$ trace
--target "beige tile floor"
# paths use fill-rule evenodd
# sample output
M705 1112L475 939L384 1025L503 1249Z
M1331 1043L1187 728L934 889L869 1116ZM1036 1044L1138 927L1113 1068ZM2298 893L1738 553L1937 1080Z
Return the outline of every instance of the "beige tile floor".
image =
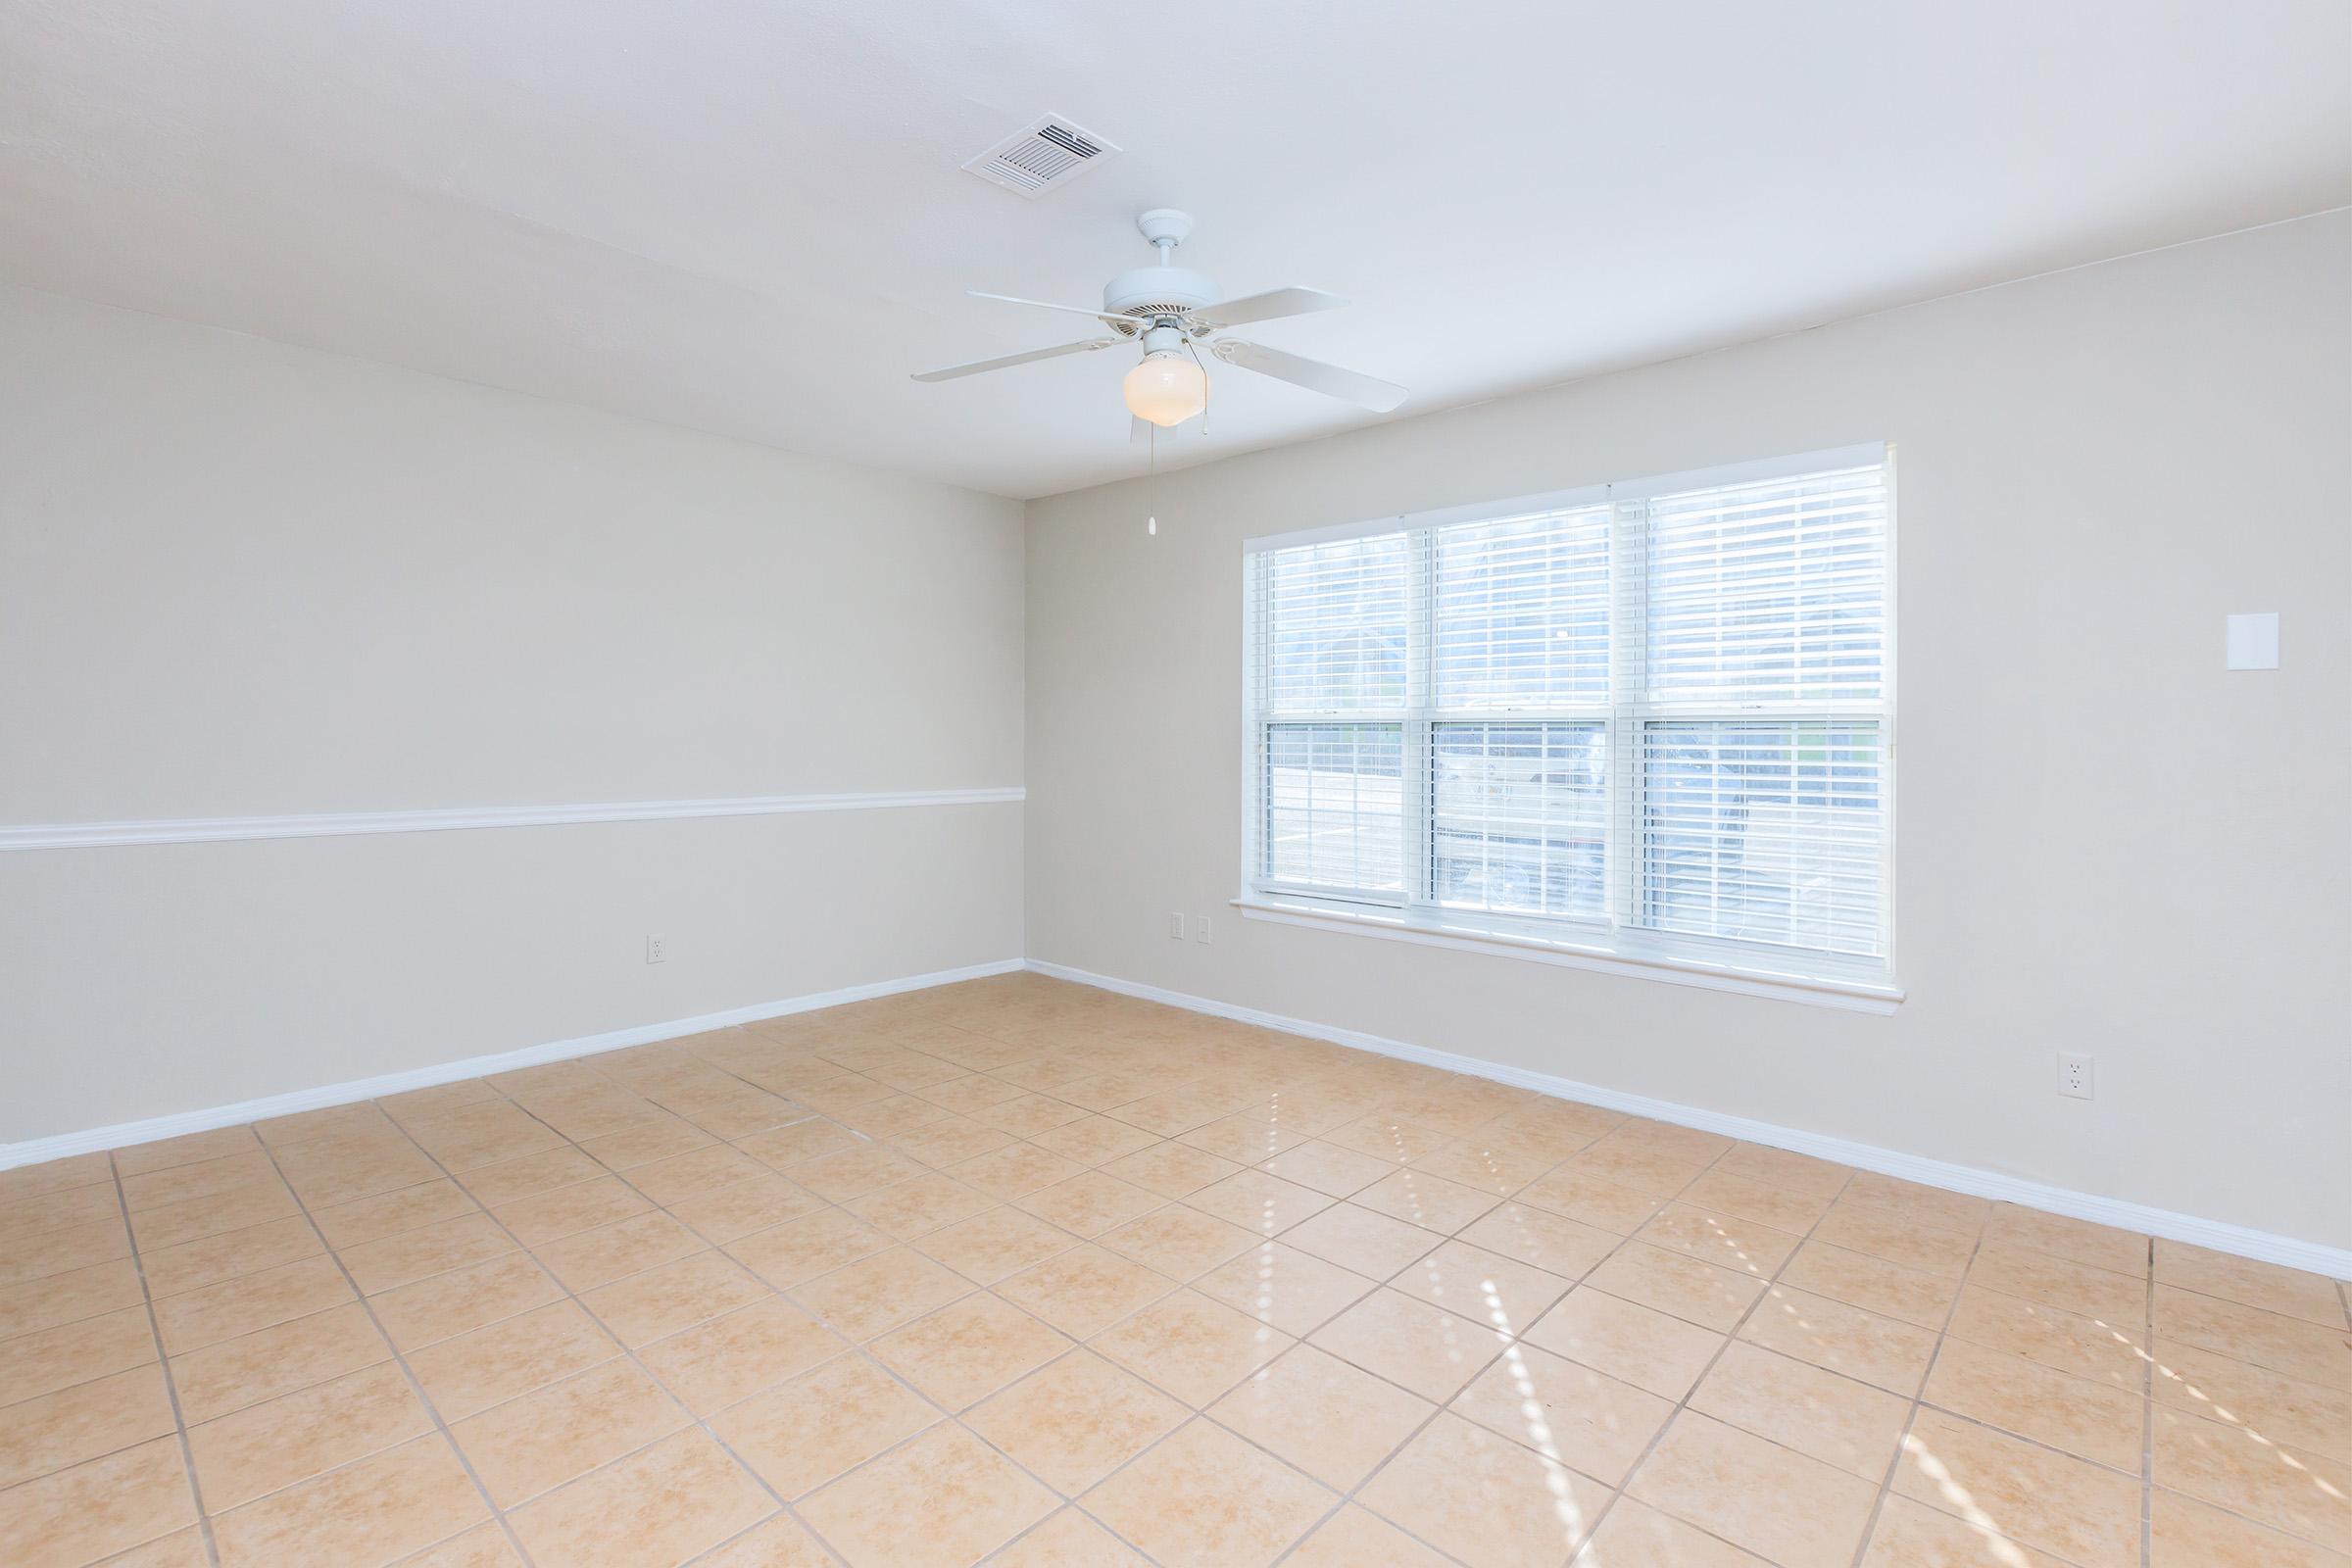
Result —
M1019 974L0 1174L0 1562L47 1565L765 1565L1295 1568L2316 1568L2352 1562L2352 1349L2341 1284Z

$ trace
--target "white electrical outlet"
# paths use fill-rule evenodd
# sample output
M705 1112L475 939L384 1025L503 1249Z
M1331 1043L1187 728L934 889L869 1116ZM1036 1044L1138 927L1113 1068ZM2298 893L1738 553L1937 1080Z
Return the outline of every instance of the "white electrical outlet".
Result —
M1211 918L1206 915L1196 916L1197 941L1204 945L1211 943Z
M1172 940L1183 941L1187 935L1187 917L1181 913L1171 913L1169 935Z
M2094 1070L2094 1058L2086 1054L2070 1052L2059 1054L2059 1093L2068 1097L2088 1100L2093 1098Z
M665 961L665 939L659 935L647 935L645 947L645 961L649 964L659 964Z

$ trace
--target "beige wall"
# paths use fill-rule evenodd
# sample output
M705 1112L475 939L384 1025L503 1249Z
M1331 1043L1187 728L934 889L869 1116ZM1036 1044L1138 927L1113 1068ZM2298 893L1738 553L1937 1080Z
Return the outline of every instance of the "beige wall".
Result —
M1022 511L1016 503L35 293L0 290L0 825L1019 786L1022 766ZM1020 955L1021 807L1016 803L815 814L0 854L0 1144ZM668 939L667 963L643 963L649 933Z
M1156 539L1145 536L1141 485L1110 486L1032 503L1028 514L1028 953L1030 957L1637 1093L2340 1247L2352 1240L2352 214L2339 213L1835 325L1770 342L1206 466L1161 479ZM1884 1018L1239 918L1241 542L1249 536L1883 439L1899 445L1897 968L1910 1000ZM2262 674L2223 670L2225 614L2280 610L2284 667ZM2054 1061L2062 1046L2096 1054L2097 1100L2059 1098ZM1169 941L1170 911L1215 914L1213 946Z

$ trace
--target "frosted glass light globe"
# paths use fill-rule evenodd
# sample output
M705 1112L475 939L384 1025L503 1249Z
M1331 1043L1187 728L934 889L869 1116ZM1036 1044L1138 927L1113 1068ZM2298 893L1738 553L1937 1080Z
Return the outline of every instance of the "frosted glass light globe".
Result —
M1202 412L1206 399L1206 372L1189 356L1177 350L1152 352L1128 373L1124 381L1125 402L1133 415L1161 427L1172 427Z

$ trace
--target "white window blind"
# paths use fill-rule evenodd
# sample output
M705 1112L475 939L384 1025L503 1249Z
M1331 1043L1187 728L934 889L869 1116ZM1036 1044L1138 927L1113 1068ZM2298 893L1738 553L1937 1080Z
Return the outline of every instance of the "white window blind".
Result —
M1606 953L1740 964L1827 978L1884 978L1890 960L1888 855L1892 777L1887 471L1881 450L1626 486L1250 547L1246 574L1249 840L1244 892L1376 908L1456 933L1486 919L1499 935L1543 937Z

